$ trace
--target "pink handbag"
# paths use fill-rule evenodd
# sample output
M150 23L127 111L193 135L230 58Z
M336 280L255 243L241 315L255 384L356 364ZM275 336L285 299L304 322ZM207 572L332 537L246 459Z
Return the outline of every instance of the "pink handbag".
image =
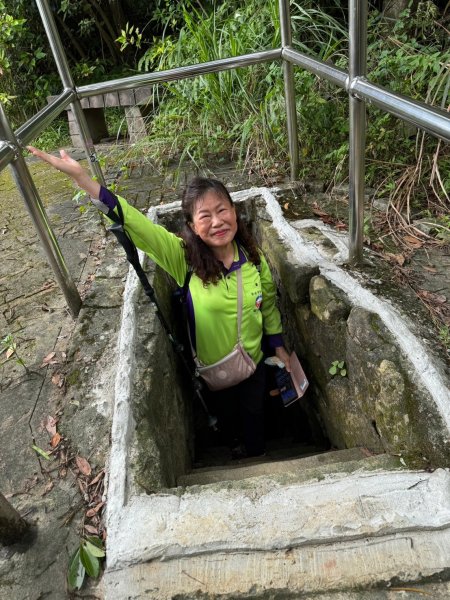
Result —
M216 391L228 388L238 384L252 375L256 369L256 364L243 347L240 339L243 297L242 288L242 275L240 267L236 272L237 280L238 310L237 329L238 338L237 343L231 352L217 362L210 365L204 365L197 357L191 343L191 347L196 367L196 375L201 376L211 391ZM190 334L188 339L191 341Z

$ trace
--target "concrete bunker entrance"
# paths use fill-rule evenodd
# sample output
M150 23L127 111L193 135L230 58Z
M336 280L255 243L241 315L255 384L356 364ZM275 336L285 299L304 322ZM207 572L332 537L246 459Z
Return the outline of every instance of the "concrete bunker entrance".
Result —
M303 458L272 460L258 464L193 468L201 427L194 419L203 417L154 311L144 298L137 277L130 271L126 285L119 348L108 487L108 562L104 580L107 598L141 597L164 598L264 598L272 589L285 596L341 590L397 581L415 581L432 574L447 572L449 543L448 470L424 471L423 466L445 467L450 457L450 419L448 378L440 360L429 352L400 311L362 284L356 273L342 267L345 248L344 237L310 218L288 223L282 213L277 190L261 188L234 193L233 197L241 213L252 223L280 290L280 307L286 320L287 345L298 352L312 384L306 400L319 424L318 434L328 438L332 451ZM152 208L149 216L174 231L180 231L179 203ZM163 271L150 266L149 273L165 314L169 314L171 286ZM330 363L338 358L346 362L347 376L329 374ZM404 464L421 470L404 470ZM310 435L317 432L308 422Z
M329 450L353 450L350 460L374 454L396 454L414 466L445 465L449 454L445 420L428 391L421 386L407 356L380 315L366 302L365 307L356 304L342 283L327 276L327 261L338 260L343 251L343 238L333 238L319 229L307 221L289 224L283 220L275 192L252 190L235 194L237 209L254 232L270 264L279 289L280 308L283 316L287 346L297 352L310 381L310 387L304 398L287 409L268 394L266 400L266 432L267 456L256 463L231 462L228 449L224 448L220 433L209 428L205 411L193 391L191 383L148 302L141 296L137 313L136 368L133 377L132 411L135 424L135 443L128 454L136 486L150 493L173 487L246 478L278 469L277 463L323 453ZM153 285L164 313L179 336L184 335L174 315L171 301L174 284L159 268L149 267L153 272ZM176 204L155 209L152 217L171 231L180 231L182 226L181 208ZM291 243L296 236L306 248L314 248L315 258L307 254L301 259L293 257ZM333 375L329 369L336 360L345 365ZM425 409L434 418L426 424L420 416ZM344 273L342 281L349 285Z
M206 389L202 390L203 403L195 393L189 373L157 320L149 329L149 312L154 317L154 311L143 298L140 302L138 318L138 335L141 339L136 348L138 367L134 383L137 393L133 404L138 446L135 465L137 483L149 492L181 485L189 485L189 473L196 473L215 468L219 469L217 476L220 480L220 469L283 460L324 452L331 446L316 408L314 387L303 400L284 408L279 397L270 396L270 391L276 388L273 369L267 368L267 382L265 400L265 420L266 456L255 459L233 460L223 438L220 420L214 428L209 422L209 415L216 416L213 395ZM184 344L186 357L190 354L183 316L173 297L176 286L171 278L156 265L153 269L153 284L161 309L177 339ZM171 231L179 232L183 225L180 207L158 213L157 221ZM259 238L256 224L256 198L237 204L237 211ZM297 338L295 330L286 335L291 341ZM286 326L292 329L292 323L287 322Z

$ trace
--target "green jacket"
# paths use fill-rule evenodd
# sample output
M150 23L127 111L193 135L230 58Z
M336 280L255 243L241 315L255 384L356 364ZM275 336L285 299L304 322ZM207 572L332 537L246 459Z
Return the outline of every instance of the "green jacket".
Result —
M224 275L216 285L210 284L206 285L193 273L189 283L189 291L187 301L192 340L199 359L205 364L211 364L221 359L232 350L237 341L237 285L236 270L241 267L243 286L243 307L241 329L241 340L245 349L257 364L263 357L261 346L263 334L267 335L269 343L272 347L283 346L281 335L282 330L280 314L276 306L276 290L266 258L261 254L261 263L259 268L249 261L235 240L235 260L229 270L224 269ZM118 197L123 211L125 228L136 246L145 252L163 269L173 277L179 286L183 285L188 268L181 239L161 226L154 223L139 211L127 203L125 199Z

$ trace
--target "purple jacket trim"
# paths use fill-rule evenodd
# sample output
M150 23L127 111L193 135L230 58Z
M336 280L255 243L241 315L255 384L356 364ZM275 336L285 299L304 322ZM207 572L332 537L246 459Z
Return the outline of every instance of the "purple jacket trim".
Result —
M274 334L270 335L265 335L268 344L270 348L276 348L282 346L284 346L283 338L282 334Z
M240 268L246 261L247 263L247 258L244 253L239 243L240 242L237 242L238 248L238 260L232 263L229 269L227 269L223 267L224 274L228 274L233 272Z
M100 190L99 199L102 203L106 205L111 210L115 208L118 202L116 197L112 192L105 188L106 187L101 186Z

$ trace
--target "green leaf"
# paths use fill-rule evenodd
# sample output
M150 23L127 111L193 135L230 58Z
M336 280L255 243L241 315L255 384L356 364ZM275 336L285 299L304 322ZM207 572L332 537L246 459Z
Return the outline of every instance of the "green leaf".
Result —
M342 369L340 373L342 377L345 377L347 373L346 369Z
M70 562L68 573L68 582L71 589L81 589L84 579L86 571L84 566L81 561L80 556L80 547L75 552Z
M100 569L100 565L97 557L92 555L86 547L85 543L84 541L80 547L80 558L82 563L85 568L87 573L90 577L97 578L99 574Z
M86 540L98 548L104 550L104 544L101 538L97 536L86 536Z
M337 369L335 365L334 366L334 363L332 367L330 367L329 372L330 374L335 375L337 373Z
M338 368L341 369L344 367L344 361L339 361L337 364Z
M90 542L91 541L85 540L84 545L86 549L91 555L95 557L102 558L105 556L105 551L101 548L97 546Z
M47 460L50 460L50 455L46 452L37 446L36 445L32 445L32 448L40 455Z

